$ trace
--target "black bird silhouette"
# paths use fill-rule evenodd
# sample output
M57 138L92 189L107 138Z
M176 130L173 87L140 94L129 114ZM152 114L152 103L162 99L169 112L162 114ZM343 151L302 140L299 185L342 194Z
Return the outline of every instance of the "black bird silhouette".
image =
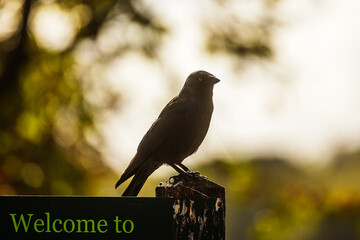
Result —
M181 174L189 174L190 170L181 162L188 156L196 152L203 140L208 130L213 110L213 103L212 99L213 93L213 86L220 81L213 75L205 71L197 71L190 74L178 96L174 97L165 107L160 114L158 118L152 125L141 141L137 149L137 152L115 186L116 188L129 178L135 175L129 185L124 192L122 196L137 196L148 177L158 168L163 164L168 164Z

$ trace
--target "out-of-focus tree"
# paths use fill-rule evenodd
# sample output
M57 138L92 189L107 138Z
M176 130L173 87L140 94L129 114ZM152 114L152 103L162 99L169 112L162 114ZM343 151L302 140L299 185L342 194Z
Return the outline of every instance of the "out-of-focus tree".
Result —
M111 171L102 160L102 156L98 151L101 147L102 141L95 124L101 117L104 112L114 107L119 108L121 93L115 92L104 80L104 70L110 66L115 59L120 58L130 52L136 52L148 58L157 58L156 52L161 43L161 37L166 29L152 15L151 11L140 1L94 0L49 1L33 0L0 1L1 26L0 33L0 106L1 111L0 128L0 158L1 170L0 181L2 193L63 194L75 194L90 193L91 189L86 187L88 181ZM273 22L267 13L277 1L258 1L261 11L250 20L236 14L239 9L233 8L234 1L218 1L219 12L226 13L224 18L204 25L208 36L208 50L214 53L223 51L241 57L256 56L264 59L271 57L273 51L271 47L271 29Z
M112 58L128 51L136 51L148 57L154 56L164 27L152 21L150 13L141 8L141 4L136 1L117 1L113 0L95 1L85 1L79 0L63 1L10 0L0 2L1 27L0 36L0 194L90 194L95 192L95 180L104 174L111 175L111 170L104 162L98 148L101 144L101 137L98 133L94 123L103 112L117 106L120 96L105 86L101 88L102 97L100 102L91 98L89 92L93 89L102 86L102 75L98 74L88 81L85 71L92 72L91 65L86 65L95 54L101 52L98 57L104 64ZM147 37L130 35L126 38L119 38L129 27L137 29Z
M267 0L245 1L238 1L226 0L224 1L218 1L218 11L223 13L220 15L214 14L213 18L216 21L206 22L205 21L204 26L207 30L207 50L213 53L224 53L238 57L239 60L254 58L266 60L271 60L274 53L274 48L272 44L273 29L279 24L278 23L274 15L276 4L280 1Z
M334 162L335 168L327 168L319 170L308 170L300 166L293 165L286 160L267 158L250 160L246 159L216 160L200 167L201 173L209 176L225 187L227 204L227 238L232 239L314 239L359 239L360 233L358 226L360 218L360 192L358 188L359 178L359 168L354 165L359 159L359 153L340 156ZM339 166L339 159L346 161Z
M154 60L165 29L140 1L121 0L75 0L63 1L21 0L0 0L0 194L102 194L98 188L112 173L99 152L103 141L95 124L107 110L120 107L121 93L114 92L104 79L104 69L118 58L125 57L128 52L137 53ZM307 171L279 159L257 159L250 161L242 159L219 159L198 169L226 188L227 208L227 226L229 239L350 239L360 239L359 223L360 195L358 186L360 155L356 153L338 156L329 169L323 169L322 173ZM224 53L241 63L250 60L271 60L275 53L272 43L273 29L277 24L272 11L279 0L264 0L244 1L223 0L216 3L218 7L211 17L215 21L205 21L203 26L207 37L207 50L214 54ZM106 182L106 187L112 189L114 181Z

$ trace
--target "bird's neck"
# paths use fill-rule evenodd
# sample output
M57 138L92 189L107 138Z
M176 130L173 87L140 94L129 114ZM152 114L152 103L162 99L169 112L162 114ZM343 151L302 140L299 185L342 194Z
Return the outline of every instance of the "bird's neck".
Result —
M197 101L212 102L213 93L212 89L208 91L197 91L196 89L188 88L186 89L182 89L182 90L179 94L179 98L193 98L199 100Z

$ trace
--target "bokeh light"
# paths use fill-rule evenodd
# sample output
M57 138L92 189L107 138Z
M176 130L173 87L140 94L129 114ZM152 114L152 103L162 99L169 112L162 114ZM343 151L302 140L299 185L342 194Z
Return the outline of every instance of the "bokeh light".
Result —
M4 0L0 1L1 8L0 9L0 26L2 26L0 29L0 41L2 42L8 39L9 38L16 32L19 25L21 21L21 17L20 14L22 8L23 0Z
M57 4L44 4L46 5L41 5L35 8L32 13L33 14L32 18L30 22L30 27L37 43L43 48L50 51L62 51L69 47L74 40L78 25L78 23L73 17L70 12L62 8Z
M178 93L189 73L201 69L209 71L221 80L214 88L214 113L207 137L197 152L185 160L184 164L226 187L227 209L227 239L360 239L360 191L358 186L360 173L360 93L359 69L358 64L360 33L359 1L353 0L340 3L332 0L313 1L285 0L198 1L152 0L126 1L105 0L101 1L46 1L0 0L0 194L43 194L68 195L117 196L124 190L126 183L115 192L113 185L134 155L141 139L167 102ZM140 196L154 196L154 187L175 173L171 168L164 166L148 179Z

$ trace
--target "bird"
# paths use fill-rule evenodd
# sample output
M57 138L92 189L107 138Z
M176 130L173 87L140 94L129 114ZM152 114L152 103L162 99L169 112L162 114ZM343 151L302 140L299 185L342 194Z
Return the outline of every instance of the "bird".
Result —
M178 95L173 98L164 108L161 112L158 117L144 136L138 146L137 151L122 175L115 185L115 189L129 178L133 177L130 183L122 195L123 196L137 196L149 176L158 168L164 164L169 165L180 174L191 175L192 171L181 162L189 156L195 153L204 139L208 131L213 111L213 86L220 81L211 73L201 70L190 73Z

